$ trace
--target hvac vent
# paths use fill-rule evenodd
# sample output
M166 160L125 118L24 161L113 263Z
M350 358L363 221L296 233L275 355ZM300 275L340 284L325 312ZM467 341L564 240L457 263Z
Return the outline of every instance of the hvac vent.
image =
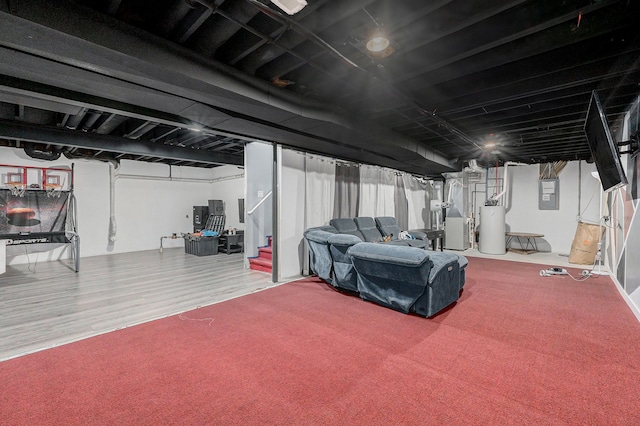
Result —
M298 12L304 8L307 4L306 0L271 0L274 4L287 13L287 14L292 15Z

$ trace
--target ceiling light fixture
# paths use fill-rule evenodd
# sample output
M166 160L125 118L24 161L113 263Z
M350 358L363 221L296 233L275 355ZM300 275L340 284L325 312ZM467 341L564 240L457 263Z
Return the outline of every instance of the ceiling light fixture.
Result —
M366 46L367 49L372 52L381 52L388 48L390 44L389 40L379 28L373 34L371 38L367 41Z
M387 35L382 30L382 23L376 19L364 8L362 9L364 13L370 18L377 28L371 33L365 44L366 49L370 52L376 54L375 56L385 57L391 54L395 50L391 47L391 43Z
M308 3L304 0L271 0L273 3L289 15L293 15L303 9Z

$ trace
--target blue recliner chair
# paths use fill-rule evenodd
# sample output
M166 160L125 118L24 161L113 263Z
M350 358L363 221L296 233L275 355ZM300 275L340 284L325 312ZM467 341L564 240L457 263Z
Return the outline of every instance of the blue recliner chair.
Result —
M397 240L407 243L405 244L412 247L425 248L427 245L426 234L418 231L412 231L408 233L415 239L409 240L399 240L399 236L402 230L398 225L395 217L390 217L387 216L383 217L375 217L375 224L380 233L384 236L389 236L393 242Z
M464 285L464 278L461 277L461 258L467 261L464 257L454 253L429 251L429 257L433 265L429 273L428 284L425 293L418 298L413 306L412 311L426 317L430 317L459 299L461 286Z
M375 220L371 217L363 217L357 217L353 219L358 229L363 235L365 237L365 241L370 242L383 242L386 236L381 231L376 224ZM421 248L425 248L425 243L420 240L402 240L398 239L399 231L394 235L389 234L389 240L384 242L383 244L408 246Z
M353 219L349 218L335 218L330 220L330 225L336 229L338 233L342 234L346 234L353 235L357 237L362 241L367 241L364 236L358 229L356 224Z
M337 234L329 236L328 241L330 252L333 262L334 273L333 274L333 286L339 288L355 292L358 292L357 283L357 274L354 268L350 257L348 253L349 248L361 242L359 238L353 235L347 234Z
M310 228L303 233L309 247L310 259L310 269L319 277L331 284L333 284L333 262L330 252L328 240L335 233L317 228Z
M361 298L406 313L415 312L426 317L432 316L457 300L459 296L460 284L460 274L457 254L417 250L411 247L382 244L360 243L350 248L348 252L358 275L357 282Z

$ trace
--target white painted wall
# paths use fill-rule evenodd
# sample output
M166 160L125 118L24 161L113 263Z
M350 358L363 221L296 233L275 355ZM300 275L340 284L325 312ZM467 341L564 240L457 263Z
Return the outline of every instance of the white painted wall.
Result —
M159 248L160 236L192 231L192 205L206 205L209 199L223 199L227 216L227 228L245 229L238 216L238 198L246 198L243 170L232 165L211 169L175 167L159 164L130 161L122 161L118 172L121 176L116 181L116 204L117 238L115 242L109 242L109 165L103 162L87 160L75 160L75 191L78 209L78 227L81 238L81 257ZM560 174L560 210L538 210L538 165L511 167L509 173L511 187L506 218L507 228L514 231L543 233L548 244L541 244L540 249L568 254L580 214L583 220L594 222L598 221L599 183L589 174L596 169L593 164L581 163L581 179L578 178L578 162L570 162ZM302 239L304 206L304 165L302 155L285 150L282 158L281 219L281 259L291 259L281 264L281 276L285 278L298 275L301 259L299 243ZM270 189L271 146L267 144L255 145L255 155L252 161L260 171L252 187L253 203L258 202L257 191L262 190L266 194ZM22 150L0 147L0 163L49 167L72 164L64 157L54 162L42 161L27 157ZM264 244L263 234L271 233L270 203L265 203L259 214L262 224L255 243L247 248ZM27 258L23 247L7 247L8 264L33 262L35 257ZM69 256L60 248L36 255L39 262ZM165 239L164 247L176 247L184 245L182 239ZM40 244L27 247L29 254L40 250ZM490 179L496 175L492 168ZM578 193L579 187L581 191L580 205Z
M75 164L75 193L77 200L78 228L81 239L81 257L154 249L159 249L161 236L193 231L192 214L194 205L207 205L209 199L222 199L225 203L227 218L227 228L245 229L239 221L237 198L244 198L244 183L243 170L233 166L226 166L210 169L187 167L171 167L167 165L123 160L117 172L119 176L115 182L117 232L115 241L109 241L110 195L109 163L89 160L69 160L63 157L53 162L37 160L26 156L22 150L0 147L0 163L46 167ZM25 246L6 248L10 264L33 262L51 260L68 257L61 248L34 255L38 251L51 248L43 245L30 245L26 249L31 254L29 259L25 254ZM183 247L183 239L165 239L163 246L168 247Z
M245 206L247 213L256 207L272 190L273 172L273 144L258 142L253 142L245 145L246 197L246 202ZM245 253L248 258L259 254L258 247L267 245L267 236L272 236L272 203L273 197L269 196L251 215L246 215L245 238Z
M4 274L6 271L6 241L4 240L0 240L0 274Z
M235 228L241 230L245 229L245 224L240 222L238 199L245 199L245 189L244 168L233 166L221 166L211 170L214 181L211 185L210 194L210 199L219 199L224 201L226 218L226 228Z
M280 266L279 271L281 280L301 276L304 252L303 233L305 229L305 172L304 155L285 149L281 149L280 168L280 187L279 200L280 204L279 251Z
M540 233L545 235L542 243L538 242L538 248L542 251L549 251L562 254L569 254L572 242L576 229L579 215L583 221L592 222L598 222L599 193L600 189L599 182L591 176L591 172L596 170L594 165L582 161L579 174L579 161L573 161L568 163L559 176L559 210L538 210L538 191L539 165L515 166L509 167L509 198L507 202L506 222L507 231ZM491 169L489 180L495 179L495 169ZM503 177L504 169L499 168L499 177Z

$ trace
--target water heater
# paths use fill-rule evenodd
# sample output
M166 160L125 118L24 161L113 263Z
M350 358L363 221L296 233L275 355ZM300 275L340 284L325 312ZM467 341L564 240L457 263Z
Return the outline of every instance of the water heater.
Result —
M490 254L506 254L505 234L506 230L505 217L505 207L497 205L493 206L489 206L485 205L480 207L480 222L479 245L478 249L481 253Z

